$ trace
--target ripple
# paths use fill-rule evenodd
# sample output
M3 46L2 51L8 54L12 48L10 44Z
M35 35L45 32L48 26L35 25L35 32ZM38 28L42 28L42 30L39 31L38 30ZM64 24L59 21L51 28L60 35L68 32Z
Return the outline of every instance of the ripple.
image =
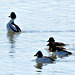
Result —
M56 31L52 30L50 31L43 31L35 30L31 30L29 31L22 31L22 33L47 33L54 32L52 33L56 32L54 33L63 32L75 32L75 30L69 30L63 31L65 30L58 31L54 30Z

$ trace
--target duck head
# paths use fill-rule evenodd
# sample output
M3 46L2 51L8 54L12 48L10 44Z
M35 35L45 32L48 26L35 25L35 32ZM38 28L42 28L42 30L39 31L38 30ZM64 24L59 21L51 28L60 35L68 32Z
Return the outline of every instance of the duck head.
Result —
M39 58L43 57L43 55L41 51L39 51L33 56L37 56Z
M49 46L53 47L54 45L55 44L51 41L46 45Z
M52 41L54 44L55 41L53 37L50 37L48 41L46 42L48 42Z
M13 12L12 11L9 17L12 19L15 19L16 18L16 14Z

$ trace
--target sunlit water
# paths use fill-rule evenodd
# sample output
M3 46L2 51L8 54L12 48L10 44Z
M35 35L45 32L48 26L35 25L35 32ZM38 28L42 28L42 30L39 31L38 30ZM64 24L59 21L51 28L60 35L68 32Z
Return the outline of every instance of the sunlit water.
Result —
M73 0L0 0L0 75L75 75L75 1ZM60 58L58 56L56 60L54 63L43 64L39 64L35 62L35 59L34 54L39 50L41 50L43 52L44 56L48 56L50 55L46 49L47 47L47 41L51 36L55 38L56 41L60 41L71 45L69 46L65 46L68 48L67 50L73 53L73 54L67 57ZM7 33L6 24L9 22L10 18L8 18L9 14L13 11L16 13L17 17L15 21L16 24L21 28L23 32L21 33L11 34Z

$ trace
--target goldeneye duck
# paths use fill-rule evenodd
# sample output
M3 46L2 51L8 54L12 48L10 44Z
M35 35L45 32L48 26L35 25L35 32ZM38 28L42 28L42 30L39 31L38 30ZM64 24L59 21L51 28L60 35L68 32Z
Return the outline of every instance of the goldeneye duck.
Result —
M57 46L64 46L67 45L62 42L55 42L54 38L52 37L51 36L47 42L53 41L52 42Z
M58 55L64 56L69 55L73 54L72 53L67 51L64 49L62 49L58 47L56 47L56 44L55 46L53 42L50 43L52 44L49 50L50 52L55 54Z
M37 56L36 61L37 62L43 63L47 63L55 61L55 60L49 57L43 56L43 55L41 51L39 51L33 56Z
M12 19L8 22L7 27L8 32L21 32L21 30L14 22L14 21L16 18L16 14L13 12L12 11L9 17Z

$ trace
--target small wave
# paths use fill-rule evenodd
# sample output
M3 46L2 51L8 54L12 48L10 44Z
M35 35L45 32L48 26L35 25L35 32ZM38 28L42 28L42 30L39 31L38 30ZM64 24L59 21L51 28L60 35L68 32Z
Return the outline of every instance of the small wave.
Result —
M56 31L53 30L49 31L45 31L35 30L31 30L29 31L21 31L24 33L50 33L51 32L56 33L60 32L58 33L63 32L75 32L75 30L69 30L63 31L65 30L58 31L54 30Z
M33 30L29 31L21 31L24 33L40 33L42 31L38 31Z
M75 32L75 30L68 30L65 32Z
M62 31L40 31L33 30L29 31L21 31L24 33L44 33L55 32L64 32Z
M57 60L57 62L75 62L75 60Z

